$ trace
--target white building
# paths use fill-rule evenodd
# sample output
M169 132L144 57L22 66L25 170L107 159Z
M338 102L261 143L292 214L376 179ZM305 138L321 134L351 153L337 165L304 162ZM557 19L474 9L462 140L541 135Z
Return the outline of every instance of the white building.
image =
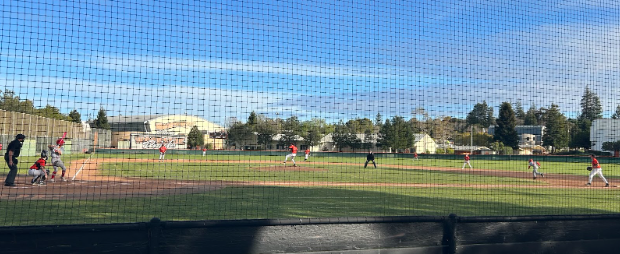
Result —
M592 123L590 134L591 150L602 151L602 146L604 142L614 142L620 140L620 119L595 119Z

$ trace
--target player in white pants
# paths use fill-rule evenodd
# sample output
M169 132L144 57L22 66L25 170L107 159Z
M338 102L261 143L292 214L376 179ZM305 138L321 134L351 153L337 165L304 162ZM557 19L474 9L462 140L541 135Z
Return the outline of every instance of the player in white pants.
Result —
M462 168L463 170L467 164L468 165L470 169L474 169L473 168L470 163L470 159L469 154L465 154L464 160L465 160L463 165Z
M528 170L531 167L533 167L533 172L532 170L533 175L533 179L536 179L538 174L539 175L544 178L544 174L543 173L539 173L538 170L540 164L532 159L529 160Z
M594 176L598 174L601 179L606 183L605 187L609 187L609 183L605 177L603 176L602 169L598 161L595 157L593 154L589 156L592 158L592 169L589 175L588 183L585 185L590 186Z
M285 160L283 163L286 164L287 161L290 157L291 161L295 164L292 166L297 167L294 159L296 156L296 154L298 149L292 142L290 146L289 147L289 148L291 152L290 154L286 155Z

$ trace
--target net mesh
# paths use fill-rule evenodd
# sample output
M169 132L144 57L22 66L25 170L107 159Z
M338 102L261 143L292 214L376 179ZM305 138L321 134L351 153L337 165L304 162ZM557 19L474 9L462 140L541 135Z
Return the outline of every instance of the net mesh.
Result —
M620 208L615 200L619 169L616 150L620 150L620 115L618 62L620 6L616 1L384 1L221 1L129 0L107 1L7 1L0 1L0 145L5 158L0 174L6 179L0 190L0 226L59 224L143 222L155 217L170 221L425 215L498 216L617 213ZM43 150L48 152L44 168L35 165ZM16 134L24 134L26 139L15 141Z

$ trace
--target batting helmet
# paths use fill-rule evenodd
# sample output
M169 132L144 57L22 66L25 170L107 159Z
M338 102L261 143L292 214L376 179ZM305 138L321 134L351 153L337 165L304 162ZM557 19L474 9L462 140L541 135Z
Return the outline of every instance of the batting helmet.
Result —
M21 134L17 134L16 137L16 139L24 139L27 137L25 135Z
M64 145L65 142L64 139L61 138L57 140L56 143L56 144L60 146Z

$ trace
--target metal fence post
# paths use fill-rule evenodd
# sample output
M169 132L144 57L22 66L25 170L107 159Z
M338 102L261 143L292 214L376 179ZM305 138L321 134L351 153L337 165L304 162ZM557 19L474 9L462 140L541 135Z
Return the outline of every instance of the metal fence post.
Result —
M161 234L162 227L160 218L155 217L150 220L148 227L148 236L149 242L148 253L151 254L158 254L159 239Z
M442 242L443 247L444 245L443 252L445 254L455 254L456 252L457 247L456 238L456 231L457 215L455 214L450 214L449 217L444 220L444 232Z

